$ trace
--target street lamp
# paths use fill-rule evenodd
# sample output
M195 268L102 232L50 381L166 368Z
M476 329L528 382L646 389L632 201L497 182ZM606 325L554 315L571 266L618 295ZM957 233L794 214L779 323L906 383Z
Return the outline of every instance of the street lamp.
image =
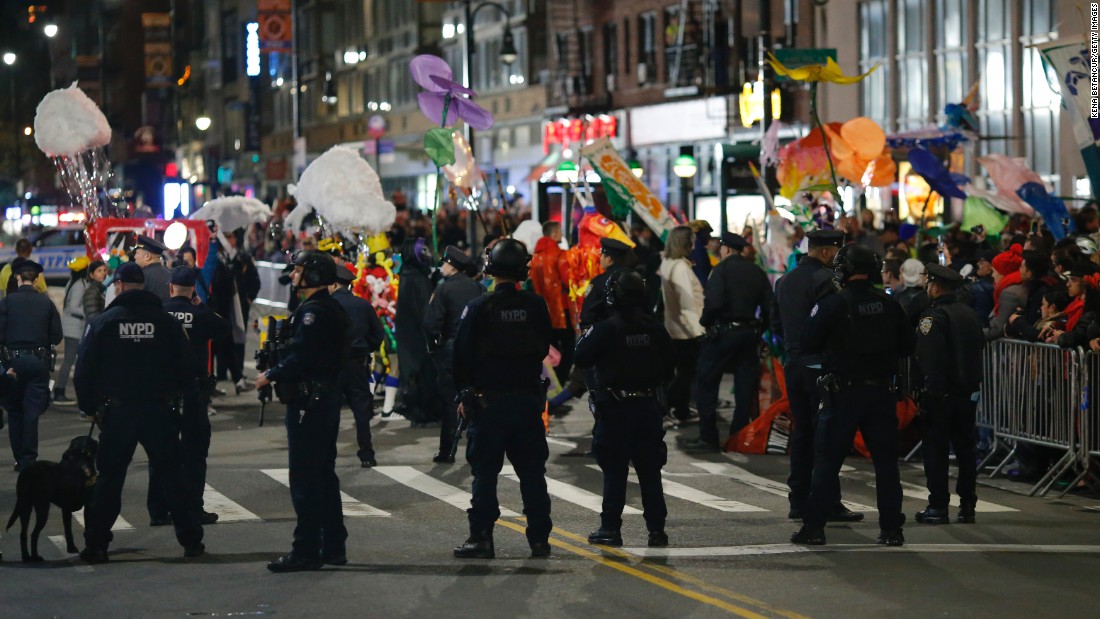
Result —
M503 65L510 65L517 60L518 56L510 26L512 14L505 6L497 2L489 0L480 3L475 6L473 0L464 0L464 22L465 46L463 76L463 85L468 88L472 88L472 78L473 56L476 52L474 32L476 14L486 7L493 7L505 16L504 30L499 58ZM472 255L476 255L476 223L475 218L472 213L467 219L467 239ZM476 161L474 150L475 141L472 128L465 124L466 140L471 150L471 156ZM460 32L456 26L455 32Z
M195 119L195 125L198 130L204 132L208 130L212 124L212 120L207 116L200 116Z
M3 55L3 60L4 64L11 66L16 62L16 54L9 52L5 52Z
M694 177L697 171L697 167L695 159L691 154L682 154L674 160L673 169L675 175L682 179Z
M630 170L634 177L640 180L644 174L644 169L640 162L634 159L628 160L628 166Z
M573 161L565 160L560 163L555 173L555 180L560 183L564 184L575 183L578 179L578 167Z
M31 136L33 133L33 128L29 126L25 126L23 132L25 136Z
M13 68L9 73L10 99L11 113L12 133L15 150L13 162L14 171L12 179L16 186L17 190L21 189L20 185L21 179L21 146L18 137L18 119L17 104L15 84L15 73ZM4 52L2 59L5 65L10 67L14 65L17 59L16 53L10 52Z
M57 35L58 31L58 25L50 23L45 25L43 29L44 34L48 38L53 38Z
M680 155L674 160L673 171L679 179L680 201L680 207L684 215L693 220L694 216L691 200L693 196L694 180L697 170L697 164L692 152L694 147L688 146L682 146Z

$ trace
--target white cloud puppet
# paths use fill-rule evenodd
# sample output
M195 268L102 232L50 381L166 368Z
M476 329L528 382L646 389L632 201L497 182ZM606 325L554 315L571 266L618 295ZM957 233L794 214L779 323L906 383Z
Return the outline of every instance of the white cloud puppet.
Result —
M103 113L98 107L75 83L69 87L52 91L46 95L38 105L34 123L35 139L38 146L49 157L72 156L91 149L107 145L111 138L111 129Z
M246 227L250 224L266 222L272 215L271 209L265 204L257 199L240 196L232 196L213 199L204 204L201 208L192 213L188 218L196 220L214 220L220 229L227 232L240 228Z
M323 218L327 226L333 229L362 229L372 234L388 230L395 222L396 210L393 204L385 198L377 173L355 150L337 145L320 156L307 167L299 180L294 195L299 205L288 215L286 224L293 227L298 226L312 208Z

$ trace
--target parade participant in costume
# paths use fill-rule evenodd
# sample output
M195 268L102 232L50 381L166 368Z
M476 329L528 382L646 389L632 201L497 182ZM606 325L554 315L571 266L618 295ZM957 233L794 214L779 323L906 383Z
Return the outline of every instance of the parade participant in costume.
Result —
M416 423L429 423L439 420L441 415L441 404L438 392L435 369L428 356L428 335L424 327L424 319L431 295L429 268L432 260L431 251L425 238L407 240L401 251L400 281L395 320L398 357L401 361L401 377L399 395L403 415Z

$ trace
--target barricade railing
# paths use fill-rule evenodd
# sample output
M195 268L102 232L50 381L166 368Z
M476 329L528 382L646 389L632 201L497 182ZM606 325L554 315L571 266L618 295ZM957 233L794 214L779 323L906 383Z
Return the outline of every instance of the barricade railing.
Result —
M978 425L993 428L997 449L992 449L983 466L1005 447L1009 452L989 475L995 476L1017 455L1019 446L1023 443L1053 448L1064 452L1058 460L1031 489L1029 494L1046 493L1059 478L1079 461L1083 396L1086 392L1083 352L1075 349L1065 349L1052 345L1003 339L989 343L984 356L982 386L978 417Z
M1100 354L1090 351L1083 354L1083 369L1082 374L1083 384L1078 425L1079 444L1077 457L1081 469L1077 477L1063 491L1060 496L1064 496L1067 492L1075 487L1085 477L1094 458L1100 458L1100 399L1096 395L1100 387Z

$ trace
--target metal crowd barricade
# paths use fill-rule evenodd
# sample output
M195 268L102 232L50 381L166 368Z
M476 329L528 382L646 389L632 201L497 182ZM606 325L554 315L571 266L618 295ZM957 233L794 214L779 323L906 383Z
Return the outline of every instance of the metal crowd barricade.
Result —
M1100 354L1093 352L1083 353L1083 367L1082 376L1083 380L1082 397L1078 426L1079 446L1077 459L1080 463L1081 470L1077 477L1067 486L1059 496L1063 496L1077 485L1088 474L1090 466L1094 458L1100 459L1100 402L1095 394L1100 387Z
M1063 349L1053 345L1009 340L997 340L989 345L985 354L984 375L978 419L979 425L988 424L993 428L998 447L1010 447L1007 455L990 474L994 477L1016 454L1021 443L1043 446L1065 451L1061 457L1031 489L1029 494L1046 493L1060 476L1072 468L1079 459L1079 427L1085 380L1083 354L1080 350ZM992 450L989 459L999 450Z

